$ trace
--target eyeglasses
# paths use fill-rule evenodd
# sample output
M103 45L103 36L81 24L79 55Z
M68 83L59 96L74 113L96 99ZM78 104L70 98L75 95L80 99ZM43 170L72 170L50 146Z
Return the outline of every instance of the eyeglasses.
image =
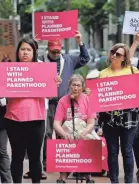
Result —
M123 56L125 56L120 53L116 52L116 50L111 50L110 53L112 55L116 54L116 57L119 58Z
M80 84L71 84L71 86L75 88L75 87L80 88L83 86Z
M60 51L55 51L51 50L49 51L53 54L60 54L62 52Z

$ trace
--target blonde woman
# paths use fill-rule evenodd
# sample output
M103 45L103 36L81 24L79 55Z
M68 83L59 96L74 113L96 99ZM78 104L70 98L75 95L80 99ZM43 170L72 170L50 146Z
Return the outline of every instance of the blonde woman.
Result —
M126 183L132 183L133 181L133 173L134 163L132 150L133 146L133 144L136 128L138 121L137 115L138 109L128 109L124 110L117 110L110 112L103 112L99 114L99 122L101 122L103 128L103 132L106 139L108 150L108 162L110 175L110 179L112 183L117 183L119 182L118 178L119 172L118 160L119 148L119 138L120 140L121 150L123 158L124 174L125 172L124 181ZM110 51L108 61L109 67L105 69L100 72L100 78L111 77L119 76L124 75L131 75L138 72L138 69L134 67L131 67L129 51L129 49L126 44L119 43L115 45L110 49Z

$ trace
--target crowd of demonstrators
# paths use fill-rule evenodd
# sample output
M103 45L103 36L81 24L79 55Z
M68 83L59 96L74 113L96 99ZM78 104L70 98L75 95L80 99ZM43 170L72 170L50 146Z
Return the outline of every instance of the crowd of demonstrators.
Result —
M48 41L48 51L38 60L37 52L38 50L38 44L34 39L24 38L19 42L16 53L16 62L56 62L58 75L56 81L58 88L58 97L49 99L48 106L48 113L46 118L45 98L7 98L7 103L6 114L4 109L1 104L0 110L2 119L2 128L0 128L0 154L0 159L0 172L1 182L5 182L9 183L13 180L14 183L22 183L23 167L23 162L26 151L29 159L29 172L26 173L27 178L31 178L33 183L39 183L42 178L42 170L41 154L44 143L44 167L43 169L46 170L45 166L46 152L44 135L46 139L52 138L53 130L63 139L69 139L77 138L76 136L68 133L64 127L69 122L73 121L73 116L76 120L76 112L78 115L78 119L84 121L86 125L85 129L78 134L78 139L84 139L93 131L95 124L96 114L92 112L88 96L82 93L85 87L84 80L79 74L72 75L75 69L79 68L86 64L89 60L89 56L86 48L82 40L82 36L80 32L76 30L75 34L75 38L80 48L80 56L73 56L61 53L62 45L62 41L59 39ZM119 137L123 160L125 178L124 176L125 183L133 183L133 171L134 163L132 150L134 145L134 150L137 166L139 170L139 151L138 144L139 134L137 130L138 120L138 108L133 109L119 110L108 112L103 112L99 113L99 123L102 128L98 130L98 134L103 133L108 147L108 161L111 183L118 183L119 169L118 163L119 145ZM133 54L137 48L139 41L139 34L137 34L133 43L130 49L124 44L120 43L115 45L110 49L108 61L108 68L101 71L99 77L101 78L125 75L131 75L138 72L137 68L131 65L130 58L134 59ZM7 134L9 139L12 151L11 168L6 148L7 144ZM65 183L69 173L60 173L60 176L56 183ZM90 173L85 173L86 183L93 183ZM89 89L86 89L88 95L90 94ZM137 175L139 180L139 172L138 170ZM48 122L46 127L45 119ZM78 121L75 121L75 126Z
M110 179L112 183L119 183L119 178L118 180L119 172L118 160L119 148L119 137L120 139L120 143L122 155L123 156L124 174L125 174L124 179L125 183L132 183L133 181L133 176L134 162L132 150L133 146L136 128L136 127L138 123L138 110L136 107L135 109L117 110L109 112L105 112L99 113L99 120L103 126L103 132L106 139L108 150L108 163L109 167ZM130 59L129 49L128 48L125 44L120 43L115 45L111 48L110 53L108 60L109 67L105 69L100 72L100 78L111 77L125 75L131 75L138 72L137 68L131 66Z
M52 40L49 40L48 43L48 50L44 54L43 60L42 57L40 59L45 61L48 62L56 62L57 64L57 72L61 78L62 79L62 83L59 85L58 90L58 97L49 100L49 105L47 117L46 140L47 139L52 138L53 130L53 125L54 117L57 105L60 98L67 94L68 94L69 90L68 83L69 79L72 75L75 69L79 68L85 65L89 60L89 55L84 43L82 41L82 36L80 32L76 30L75 35L75 39L80 48L80 55L78 56L74 56L67 54L63 54L61 53L62 47L62 40L58 39L50 41ZM44 153L44 159L46 158L46 155ZM46 165L45 160L44 160L44 165Z
M85 83L83 77L78 74L75 74L70 78L69 83L69 90L70 90L69 94L64 96L59 100L54 120L54 128L55 130L61 138L70 140L75 138L78 139L88 139L87 136L89 133L90 135L92 131L95 124L95 122L96 114L92 112L91 108L91 104L89 103L89 99L87 95L82 93L85 87ZM75 130L71 135L68 130L68 126L64 126L65 122L67 124L68 122L66 121L71 121L72 119L72 117L76 119L77 118L86 122L85 126L87 127L84 130L79 132L78 135L73 135L75 134ZM69 173L65 173L60 173L60 177L57 181L57 183L65 183ZM85 174L86 182L87 183L94 183L93 179L92 181L91 178L91 174L87 173ZM72 107L75 111L74 116L72 113ZM72 124L72 122L69 123ZM79 124L79 119L78 122ZM72 106L73 104L73 108Z
M79 31L75 31L75 39L80 48L80 55L78 56L74 56L67 54L63 54L61 53L62 49L62 41L61 39L49 40L48 43L48 50L45 52L43 56L39 57L39 59L45 62L56 62L57 64L57 72L62 81L58 88L58 97L53 98L50 100L49 100L47 117L47 121L46 132L45 131L46 137L45 135L46 140L50 138L51 139L52 138L53 130L53 125L54 117L57 105L60 98L67 94L68 94L69 89L68 84L69 79L72 75L75 69L79 68L85 65L89 60L89 55L84 43L82 41L82 36L80 32ZM44 141L44 147L43 162L43 166L44 172L46 169L46 158L47 158L46 154L46 150L45 145L46 147L46 141ZM26 172L24 176L26 178L30 178L30 172ZM44 174L43 176L42 174L42 179L45 178Z

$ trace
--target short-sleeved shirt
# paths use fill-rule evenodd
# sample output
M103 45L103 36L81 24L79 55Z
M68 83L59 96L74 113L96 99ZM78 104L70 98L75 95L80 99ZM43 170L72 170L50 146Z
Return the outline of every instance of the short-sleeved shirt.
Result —
M128 66L126 67L125 67L121 70L118 72L113 72L111 69L111 67L109 67L105 69L100 72L99 78L112 77L124 75L127 75L132 74L131 68L132 67ZM133 68L134 73L138 73L139 72L137 68L133 66L132 68Z
M87 119L92 118L96 118L96 113L93 113L91 109L91 105L89 101L89 99L87 95L82 93L79 98L75 101L74 102L74 108L75 118L79 118L85 121L87 121ZM57 107L55 117L54 119L58 121L63 121L61 122L68 120L68 121L72 120L71 106L70 99L70 95L65 95L67 96L62 97L59 102Z
M45 120L46 115L45 104L45 99L43 98L9 98L8 101L7 108L6 112L5 117L6 118L16 121L23 122L27 121L40 120Z

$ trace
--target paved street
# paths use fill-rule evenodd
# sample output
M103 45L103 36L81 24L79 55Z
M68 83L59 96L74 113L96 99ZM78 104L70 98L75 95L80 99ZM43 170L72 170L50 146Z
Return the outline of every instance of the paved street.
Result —
M46 180L42 180L42 183L54 183L57 179L59 175L58 173L48 173L48 179ZM124 177L122 163L122 158L120 153L119 157L120 169L120 173L119 171L120 175L120 183L123 183L124 181ZM93 179L94 179L96 183L108 183L110 182L109 179L110 178L104 177L93 177ZM25 160L24 163L24 171L25 173L28 169L28 160ZM69 179L68 181L67 179L67 183L75 183L75 180L73 180ZM136 168L135 166L134 177L134 183L136 183L136 179L135 174L137 169ZM24 183L28 183L32 181L30 180L23 180ZM71 174L70 179L72 176Z
M45 183L56 183L54 182L58 179L59 173L48 173L47 176L48 177L47 180L43 180L40 182ZM120 176L120 183L123 183L124 181L124 176L122 162L122 158L121 153L119 154L120 172L119 170ZM110 183L109 178L105 177L93 177L93 179L94 179L96 183ZM24 162L24 174L27 170L28 172L28 160L25 159ZM25 179L24 178L23 183L29 183L32 181L29 179ZM137 170L135 165L134 176L134 183L136 183L136 179L135 174ZM74 183L77 181L70 179L69 180L68 178L67 183ZM9 154L11 154L10 151L10 147L8 144L8 150ZM72 175L70 175L70 178L72 178Z

